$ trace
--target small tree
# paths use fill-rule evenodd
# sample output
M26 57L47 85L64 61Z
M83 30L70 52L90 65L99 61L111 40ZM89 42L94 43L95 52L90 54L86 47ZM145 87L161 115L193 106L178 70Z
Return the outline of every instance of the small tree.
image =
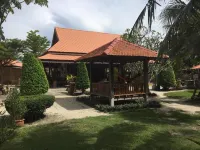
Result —
M7 97L5 101L5 105L6 109L13 119L16 120L23 119L25 113L27 109L26 110L26 106L24 102L25 101L20 100L20 94L16 88L12 90Z
M22 72L21 82L20 91L22 95L32 95L43 94L47 92L49 87L49 86L45 72L43 67L39 62L34 56L33 54L26 54L24 57L23 63Z
M88 73L85 63L81 62L79 64L78 62L77 72L76 83L76 87L77 89L81 89L83 94L85 90L85 89L89 88L90 85Z
M164 88L162 89L168 90L170 86L171 87L175 87L176 85L176 80L174 71L171 65L168 65L166 69L161 71L158 77L158 85L162 86Z
M47 37L40 36L38 33L40 32L37 30L33 31L29 31L27 34L27 37L25 43L26 46L28 50L28 52L31 52L32 53L37 57L43 54L49 46L50 44L50 43L47 38Z

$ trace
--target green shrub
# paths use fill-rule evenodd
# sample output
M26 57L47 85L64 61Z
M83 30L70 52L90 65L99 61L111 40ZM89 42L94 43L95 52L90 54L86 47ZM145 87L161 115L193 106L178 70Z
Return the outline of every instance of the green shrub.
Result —
M34 95L30 96L21 96L20 99L24 101L26 105L27 109L27 112L25 114L25 119L28 121L32 121L40 118L45 114L43 114L47 108L51 107L53 104L55 100L55 97L50 95Z
M46 75L43 68L42 63L41 63L37 60L33 54L25 54L23 62L22 72L21 83L20 89L21 95L34 95L43 94L47 92L49 87L49 86Z
M139 101L134 103L129 103L120 105L116 105L113 107L109 105L104 105L100 104L95 106L96 109L103 112L108 112L123 111L132 110L140 108L160 108L161 106L161 104L157 101L149 101L147 102L143 101Z
M12 90L7 97L5 101L5 106L7 111L11 116L14 120L19 120L24 118L24 115L27 110L26 106L24 102L24 101L21 100L19 96L20 96L20 94L16 88Z
M175 74L173 69L171 65L169 66L165 69L166 70L161 71L158 77L158 85L162 86L163 88L163 89L167 90L171 87L176 87L176 83Z
M81 89L82 90L82 94L85 90L85 89L89 88L90 84L89 79L87 68L85 64L86 63L81 62L79 64L78 62L77 72L76 83L76 87L77 89Z

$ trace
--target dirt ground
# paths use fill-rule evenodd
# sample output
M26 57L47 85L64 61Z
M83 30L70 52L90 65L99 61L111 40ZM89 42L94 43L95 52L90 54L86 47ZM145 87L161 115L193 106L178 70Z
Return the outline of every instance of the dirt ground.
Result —
M183 111L187 113L193 114L198 113L199 115L200 111L200 107L199 106L195 106L184 103L184 100L180 99L175 99L167 98L164 94L169 92L156 91L152 91L152 92L157 94L158 96L158 98L156 99L160 100L165 108L175 109ZM173 92L177 92L175 91L170 91Z

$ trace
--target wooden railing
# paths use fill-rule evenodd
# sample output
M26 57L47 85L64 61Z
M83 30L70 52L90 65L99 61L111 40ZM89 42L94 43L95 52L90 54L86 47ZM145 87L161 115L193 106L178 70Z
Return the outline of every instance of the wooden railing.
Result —
M131 95L137 95L144 94L144 84L142 83L130 83L126 84L114 84L113 86L114 96L118 96ZM92 83L92 94L103 96L109 97L110 95L110 87L109 82L103 82L99 83Z
M96 94L97 95L109 97L110 95L110 87L109 82L101 82L99 83L92 83L92 94Z
M115 96L126 95L131 95L144 94L144 84L142 83L129 83L127 84L114 84L114 94Z

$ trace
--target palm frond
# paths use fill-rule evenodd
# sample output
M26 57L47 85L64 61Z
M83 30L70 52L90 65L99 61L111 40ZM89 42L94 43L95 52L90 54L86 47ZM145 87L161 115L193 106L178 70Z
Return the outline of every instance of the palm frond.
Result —
M200 40L200 33L199 29L200 23L200 1L198 0L190 0L190 2L182 9L174 20L167 34L162 43L162 45L160 49L160 54L167 53L172 56L170 57L175 57L181 55L188 54L188 51L194 54L199 52Z
M148 0L148 1L144 8L138 17L136 21L131 30L130 35L133 31L134 30L139 29L143 26L143 22L146 14L147 12L148 18L148 25L149 29L151 29L152 23L155 18L155 13L156 7L157 5L161 6L160 5L157 1L158 0Z
M167 27L168 30L169 28L173 23L182 10L186 7L186 3L181 0L171 0L169 3L163 10L159 16L159 18L163 24L164 27Z

